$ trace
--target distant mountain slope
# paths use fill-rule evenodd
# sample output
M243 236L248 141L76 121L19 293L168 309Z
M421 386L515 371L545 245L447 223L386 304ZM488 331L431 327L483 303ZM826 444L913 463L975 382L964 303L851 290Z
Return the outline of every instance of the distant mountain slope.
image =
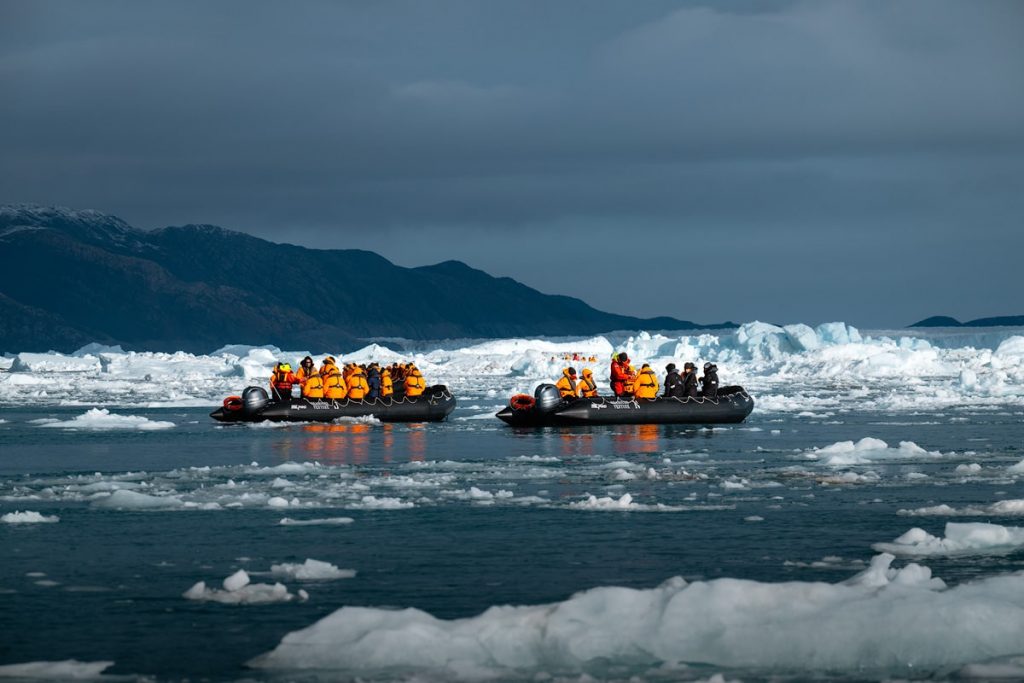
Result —
M375 253L357 250L318 250L271 242L206 224L170 227L148 232L135 229L119 219L96 211L17 205L0 207L0 351L72 350L92 340L138 349L207 351L228 343L271 343L282 347L349 350L374 337L404 337L412 339L592 334L618 329L693 329L701 326L672 318L643 319L600 312L576 298L543 294L509 278L496 278L454 260L418 268L402 268Z
M913 324L909 327L983 327L1006 326L1024 326L1024 315L1019 316L1006 316L981 318L965 322L961 322L952 317L944 316L933 316Z

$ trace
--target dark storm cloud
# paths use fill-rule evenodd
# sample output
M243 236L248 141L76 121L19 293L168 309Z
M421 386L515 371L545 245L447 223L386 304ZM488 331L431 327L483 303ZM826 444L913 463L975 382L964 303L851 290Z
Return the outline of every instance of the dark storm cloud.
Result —
M1015 312L1021 281L1006 254L1021 251L1024 184L1024 7L1012 2L712 3L137 3L7 2L0 5L0 81L9 97L0 109L2 199L101 208L148 227L199 220L313 246L369 248L407 266L455 258L550 291L577 295L602 308L644 314L666 313L698 319L849 320L865 324L896 324L939 311L968 317ZM983 271L985 278L950 277Z

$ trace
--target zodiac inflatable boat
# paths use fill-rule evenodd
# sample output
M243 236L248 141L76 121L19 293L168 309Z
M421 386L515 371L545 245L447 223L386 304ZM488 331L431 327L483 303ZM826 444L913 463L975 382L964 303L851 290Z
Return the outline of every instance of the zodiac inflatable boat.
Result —
M604 424L714 424L742 422L753 410L754 401L741 386L720 387L717 398L692 397L688 398L661 397L654 399L613 398L609 397L562 399L554 385L542 384L537 389L534 397L522 394L512 397L510 405L495 415L509 425L526 427Z
M223 422L238 422L281 421L298 422L311 421L326 422L345 417L372 417L382 422L435 422L444 420L455 408L456 400L445 385L434 385L426 388L421 396L413 397L390 397L371 400L347 400L289 398L282 400L271 400L263 387L247 387L240 396L227 397L223 406L209 414L216 420Z

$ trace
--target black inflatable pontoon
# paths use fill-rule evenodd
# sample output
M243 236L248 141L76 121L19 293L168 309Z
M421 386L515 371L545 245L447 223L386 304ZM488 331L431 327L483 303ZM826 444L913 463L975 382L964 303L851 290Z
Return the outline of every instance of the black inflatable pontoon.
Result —
M535 401L517 402L514 398L512 404L497 413L497 417L510 425L526 427L608 424L716 424L741 422L753 411L754 401L741 386L720 387L717 398L696 397L692 398L621 399L605 397L562 400L553 385L542 385L537 388Z
M392 397L369 400L347 400L289 398L284 400L271 400L262 387L248 387L240 397L230 397L224 401L224 406L209 414L216 420L223 422L291 421L296 422L314 421L326 422L345 417L357 418L371 416L382 422L435 422L444 420L455 408L456 400L445 385L434 385L426 388L423 394L417 397Z

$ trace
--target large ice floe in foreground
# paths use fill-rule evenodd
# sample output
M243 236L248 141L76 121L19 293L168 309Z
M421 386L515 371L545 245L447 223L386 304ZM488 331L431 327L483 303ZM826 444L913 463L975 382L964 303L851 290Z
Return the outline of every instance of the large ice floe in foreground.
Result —
M890 553L874 557L869 568L843 583L767 583L729 579L689 582L677 577L647 591L615 587L593 588L554 605L493 607L475 617L445 621L415 609L342 608L309 627L286 635L275 649L252 660L250 666L275 670L336 670L354 676L399 675L403 672L432 672L446 679L475 679L496 676L639 674L677 665L699 664L764 671L825 671L887 674L916 673L1024 654L1024 573L992 577L950 588L917 563L894 570Z
M1019 403L1024 396L1024 330L1012 328L970 333L923 330L865 333L843 323L777 326L753 321L731 331L679 334L623 333L573 339L508 339L479 342L440 342L434 347L418 344L423 350L402 353L376 343L340 357L349 362L414 360L431 383L447 383L459 397L502 397L557 379L567 364L591 366L601 387L607 388L609 357L613 351L626 351L635 362L649 362L660 374L667 363L716 361L723 384L741 384L756 394L760 411L826 410L845 405L888 410L914 410L963 404ZM212 406L249 384L265 384L277 359L297 362L307 350L283 351L275 347L230 345L204 356L186 353L126 352L116 347L88 346L73 354L23 353L0 360L0 403L162 407ZM339 352L329 348L314 356Z

